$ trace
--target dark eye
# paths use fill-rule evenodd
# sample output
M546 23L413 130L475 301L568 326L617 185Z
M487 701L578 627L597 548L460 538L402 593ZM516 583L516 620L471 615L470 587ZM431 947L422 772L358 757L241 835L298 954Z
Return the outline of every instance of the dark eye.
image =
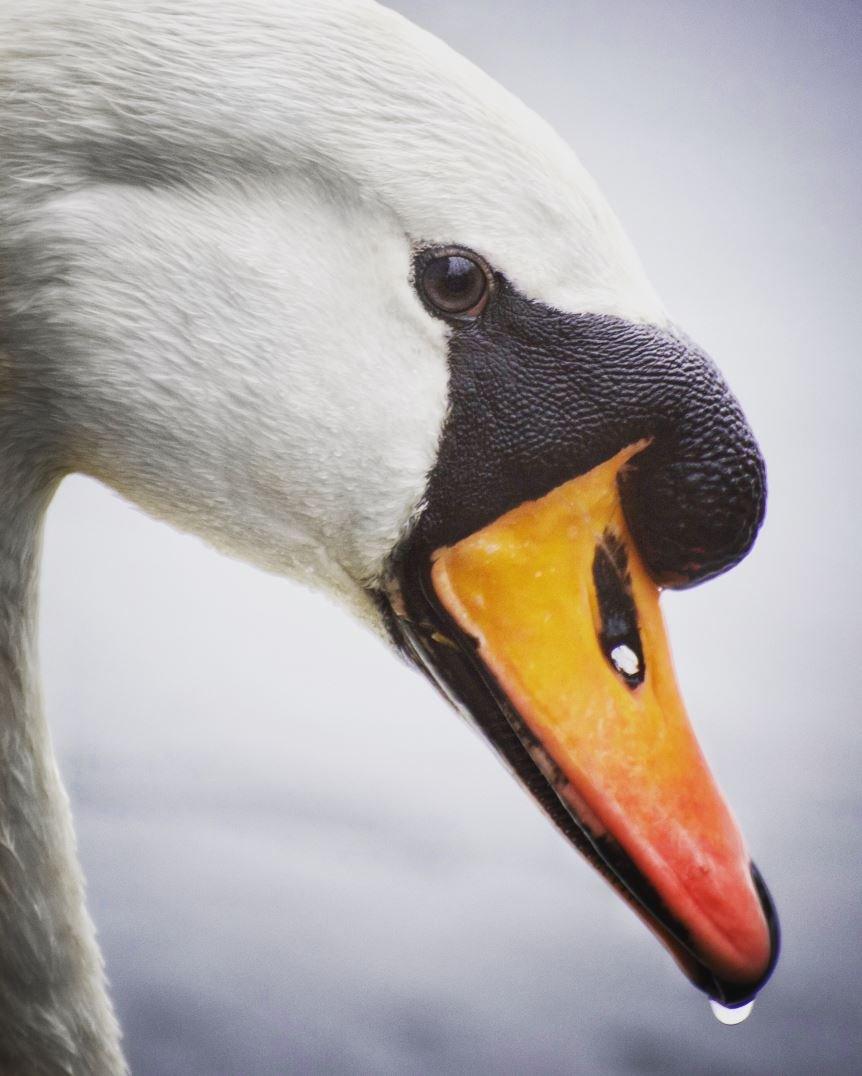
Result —
M457 252L431 256L421 264L419 271L419 284L427 302L438 311L448 316L477 316L483 309L487 301L489 290L488 276L483 266L476 260L465 253Z

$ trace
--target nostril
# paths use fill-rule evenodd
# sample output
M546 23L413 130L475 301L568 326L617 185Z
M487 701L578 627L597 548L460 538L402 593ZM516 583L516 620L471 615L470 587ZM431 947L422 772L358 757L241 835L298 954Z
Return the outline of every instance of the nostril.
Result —
M602 651L606 659L627 686L633 689L643 683L646 673L645 660L638 622L637 610L632 595L627 552L620 538L611 530L606 530L600 543L595 550L592 571L599 616L598 637Z
M748 428L733 422L726 436L708 438L698 446L689 435L684 454L678 442L655 443L638 456L620 480L621 498L628 524L644 562L657 584L680 588L694 585L730 569L750 551L763 518L765 507L765 467Z

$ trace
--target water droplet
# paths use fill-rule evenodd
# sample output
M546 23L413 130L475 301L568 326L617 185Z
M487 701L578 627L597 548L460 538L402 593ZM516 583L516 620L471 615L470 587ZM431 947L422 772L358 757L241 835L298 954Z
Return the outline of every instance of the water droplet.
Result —
M616 669L620 672L629 677L636 677L640 672L640 661L638 656L632 648L625 644L620 644L611 649L610 658Z
M753 1009L754 1001L751 1001L743 1005L735 1007L728 1007L713 999L709 999L709 1004L716 1019L721 1023L725 1025L735 1025L741 1023L747 1019Z

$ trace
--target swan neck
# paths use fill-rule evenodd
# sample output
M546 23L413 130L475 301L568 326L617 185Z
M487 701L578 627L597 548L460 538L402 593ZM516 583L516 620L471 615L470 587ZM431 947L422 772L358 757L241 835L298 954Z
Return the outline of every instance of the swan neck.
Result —
M0 421L0 713L0 1072L89 1073L106 1076L125 1073L117 1025L106 991L102 961L84 902L84 882L77 858L68 801L58 773L40 699L37 674L37 590L43 518L53 490L51 483L33 477L4 436Z

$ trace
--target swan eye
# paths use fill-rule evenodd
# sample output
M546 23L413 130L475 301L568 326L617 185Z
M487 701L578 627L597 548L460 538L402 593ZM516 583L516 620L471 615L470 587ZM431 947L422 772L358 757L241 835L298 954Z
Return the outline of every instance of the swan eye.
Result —
M417 277L421 291L427 303L435 310L447 316L461 318L478 316L486 305L489 292L489 274L483 265L472 255L459 251L427 255L418 267Z

